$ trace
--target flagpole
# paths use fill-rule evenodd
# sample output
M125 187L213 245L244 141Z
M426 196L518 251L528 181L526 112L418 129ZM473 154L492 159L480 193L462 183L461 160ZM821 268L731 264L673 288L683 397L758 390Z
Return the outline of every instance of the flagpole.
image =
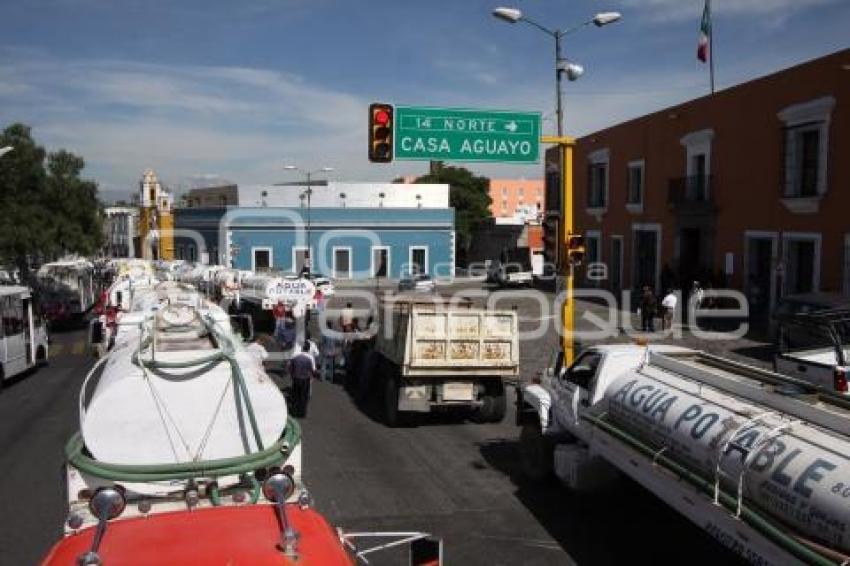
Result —
M709 52L710 74L710 86L711 94L715 94L714 60L715 54L713 43L713 30L714 22L712 17L711 19L711 0L706 0L707 2L709 15L711 23L709 29Z

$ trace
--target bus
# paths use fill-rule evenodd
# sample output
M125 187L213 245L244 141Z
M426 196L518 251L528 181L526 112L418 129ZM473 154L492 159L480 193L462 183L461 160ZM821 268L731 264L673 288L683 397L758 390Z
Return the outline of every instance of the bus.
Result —
M35 315L32 294L29 288L21 286L0 286L0 383L33 367L46 364L48 357L48 339L45 325L41 318Z

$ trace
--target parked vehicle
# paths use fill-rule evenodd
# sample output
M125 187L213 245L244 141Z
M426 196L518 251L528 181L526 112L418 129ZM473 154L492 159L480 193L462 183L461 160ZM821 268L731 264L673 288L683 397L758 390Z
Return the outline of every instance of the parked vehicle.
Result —
M827 390L849 395L847 379L850 368L850 310L819 310L806 313L785 314L777 316L778 332L774 362L775 371L795 377Z
M499 259L491 262L487 280L489 282L501 286L522 286L532 284L534 279L534 272L532 264L532 257L529 248L524 247L507 250L503 250Z
M420 292L436 292L436 286L432 276L425 274L418 274L416 275L409 275L404 277L399 281L398 288L399 292L411 291Z
M778 302L770 322L769 332L771 340L775 340L778 333L778 318L800 313L809 313L830 310L850 310L850 297L838 293L816 292L783 296Z
M0 388L3 381L21 373L33 367L47 363L49 349L47 332L44 322L34 308L31 289L21 286L5 285L0 287L0 349Z
M845 398L802 381L700 352L666 346L609 345L590 348L581 353L570 367L562 369L559 355L538 383L528 383L519 389L517 404L523 468L537 478L550 471L573 491L600 489L624 473L744 559L756 564L843 563L850 554L850 535L844 527L850 519L848 476L850 469L850 405Z
M440 563L441 543L425 533L343 533L311 507L311 499L301 483L301 428L288 414L285 397L263 369L264 350L256 344L244 344L248 327L233 323L250 317L231 317L185 283L168 282L134 293L131 309L119 316L115 348L87 374L79 394L80 430L66 443L66 487L69 510L64 536L42 562L48 566L72 564L200 564L223 563L261 565L352 566L366 555L388 546L386 542L427 544L434 565ZM373 548L361 548L367 535L382 541Z
M41 307L49 323L72 323L81 321L84 314L93 307L97 299L96 294L94 275L94 264L81 258L47 263L41 266L36 274L36 279Z
M443 301L439 298L412 294L391 296L380 303L377 323L368 331L375 335L363 340L353 363L355 383L350 384L360 399L364 400L375 397L381 401L385 420L391 427L414 415L447 408L471 408L473 419L482 422L498 422L503 419L506 408L504 380L518 376L519 361L518 346L518 325L516 312L476 309Z

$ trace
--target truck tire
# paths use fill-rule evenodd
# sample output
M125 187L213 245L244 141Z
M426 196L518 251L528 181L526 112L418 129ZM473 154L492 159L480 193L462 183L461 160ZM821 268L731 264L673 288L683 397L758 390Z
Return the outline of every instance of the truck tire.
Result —
M507 402L504 385L500 382L495 385L489 384L485 393L481 398L482 404L479 408L475 410L472 416L473 421L479 423L497 423L503 420L506 412Z
M543 435L538 422L528 422L522 425L519 440L519 447L521 470L524 477L535 482L549 479L553 473L553 461L554 449L551 442Z
M393 372L387 371L383 373L383 415L385 424L390 427L395 427L401 424L401 414L398 408L399 382Z

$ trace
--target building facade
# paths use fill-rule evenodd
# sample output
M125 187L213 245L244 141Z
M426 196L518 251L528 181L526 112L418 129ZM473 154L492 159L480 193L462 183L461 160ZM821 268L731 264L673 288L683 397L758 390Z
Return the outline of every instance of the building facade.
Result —
M185 197L186 206L192 208L221 207L234 206L238 204L238 190L236 184L225 185L212 187L194 188L189 191Z
M308 206L305 187L264 185L239 186L239 206L229 207L182 208L176 210L176 258L258 271L270 270L299 273L310 255L312 259L312 271L339 279L399 278L415 272L447 277L454 275L455 253L454 210L448 207L448 185L424 185L345 183L330 183L325 186L314 186Z
M151 169L147 169L140 180L138 197L139 213L135 249L137 256L146 259L162 259L167 260L174 259L174 239L173 235L174 221L172 213L173 209L173 195L161 185L155 172Z
M128 258L135 257L134 237L139 213L138 208L125 206L111 206L104 208L104 220L103 224L104 238L104 255L113 258Z
M846 50L585 136L577 141L575 160L575 207L577 227L586 237L587 263L601 262L607 266L605 277L585 281L587 285L603 286L616 291L650 285L657 290L675 285L688 287L693 280L736 288L746 293L755 314L767 315L781 295L814 291L850 292L850 224L846 212L850 207L850 61L850 50Z
M490 179L489 194L491 198L490 210L493 217L497 218L539 216L545 209L545 192L543 179Z

